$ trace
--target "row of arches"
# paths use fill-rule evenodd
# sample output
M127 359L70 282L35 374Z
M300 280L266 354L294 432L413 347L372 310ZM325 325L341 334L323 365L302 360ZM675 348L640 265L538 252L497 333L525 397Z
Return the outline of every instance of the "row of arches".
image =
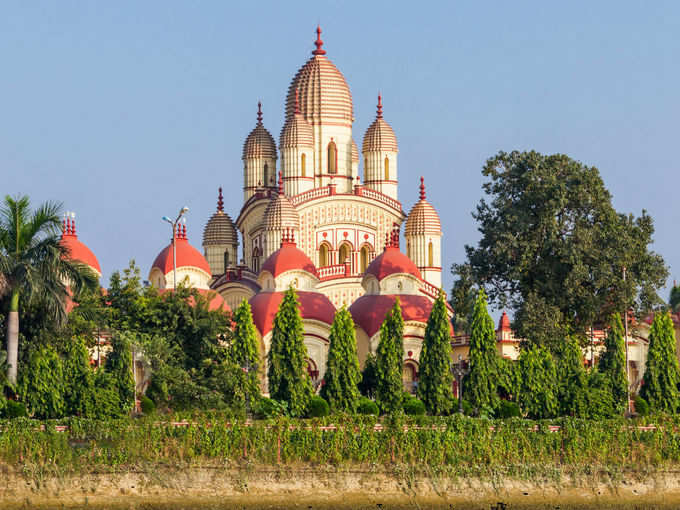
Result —
M333 251L329 243L323 241L319 247L319 267L324 267L333 265L332 257ZM337 259L335 264L343 264L348 261L352 262L352 256L353 250L351 244L348 242L342 242L337 251ZM359 249L359 272L361 273L365 272L370 261L370 255L371 249L369 245L365 244Z
M428 267L434 267L434 249L432 241L429 241L427 248L427 258L428 262L427 263ZM407 257L414 261L411 247L411 243L409 241L407 244Z
M332 141L328 144L327 155L328 167L327 169L329 174L337 174L338 164L338 155L336 143ZM301 177L306 177L306 155L304 152L300 157L300 173ZM389 158L385 157L383 165L384 169L384 180L390 180L390 165ZM268 164L265 163L264 168L264 182L268 183L270 179ZM364 168L368 168L368 158L365 158L364 163Z

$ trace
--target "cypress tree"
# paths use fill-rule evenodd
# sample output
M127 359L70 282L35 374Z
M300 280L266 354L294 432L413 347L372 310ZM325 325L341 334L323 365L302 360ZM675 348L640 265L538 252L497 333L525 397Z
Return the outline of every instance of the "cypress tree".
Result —
M559 411L561 415L576 416L583 416L586 411L586 407L588 387L588 382L583 364L583 355L580 347L576 339L572 337L568 337L562 347L558 364L558 393Z
M271 341L271 345L268 357L269 366L268 371L269 388L270 394L273 399L287 402L291 415L298 417L304 414L314 393L309 376L306 369L307 363L307 350L303 340L304 331L299 309L299 304L296 292L291 286L286 292L274 320Z
M112 350L106 358L105 371L109 373L118 392L120 405L126 413L131 411L135 403L135 385L133 373L131 343L127 335L122 333L117 333L111 338Z
M420 359L418 395L425 405L427 412L433 415L441 415L450 413L453 402L451 363L451 351L449 327L450 323L444 299L444 293L442 291L435 301L427 323Z
M335 315L331 329L329 339L330 344L327 364L321 391L321 395L328 403L331 410L336 411L355 412L359 397L358 385L362 379L358 360L354 322L348 310L343 306Z
M675 349L676 341L672 321L668 312L655 314L649 336L649 345L646 369L640 394L649 404L653 410L674 413L678 407L678 362Z
M403 393L403 384L402 380L403 368L403 333L404 323L398 297L392 308L387 314L381 326L380 333L380 339L376 355L376 374L377 378L376 401L382 412L386 414L398 412L402 409Z
M20 373L18 388L18 393L34 417L42 419L59 418L64 416L65 407L64 400L63 367L62 360L52 346L47 345L31 349L26 367Z
M556 369L550 352L543 348L534 346L522 351L519 360L520 379L518 401L523 411L530 418L534 419L551 418L555 416L559 408L555 389L556 385Z
M259 375L261 372L261 363L259 350L257 336L252 316L251 308L247 300L244 299L234 313L234 320L235 324L232 341L230 348L229 356L232 362L241 368L242 388L247 399L252 401L260 397L260 386Z
M609 381L612 393L613 401L616 411L621 413L625 411L627 407L627 375L625 363L625 349L624 330L620 315L618 313L613 316L608 334L605 340L605 351L602 355L599 362L598 369Z
M497 391L498 375L498 356L496 344L496 336L493 321L488 312L487 307L486 295L483 289L479 290L473 313L471 328L469 354L469 366L470 370L463 385L464 395L478 414L484 409L492 410L496 408L499 400Z
M94 413L95 399L95 388L94 373L89 363L89 354L82 337L77 336L67 342L63 363L65 414L72 416L90 416Z

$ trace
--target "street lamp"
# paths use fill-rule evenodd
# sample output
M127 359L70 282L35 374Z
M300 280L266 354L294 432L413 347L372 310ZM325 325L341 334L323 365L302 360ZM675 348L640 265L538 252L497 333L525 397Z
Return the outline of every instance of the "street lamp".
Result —
M463 393L462 389L463 379L470 371L469 366L468 368L467 363L462 360L462 355L458 355L458 362L452 365L451 370L456 380L458 388L458 412L463 415L463 405L462 400Z
M162 220L170 224L172 229L172 237L173 259L173 289L176 290L176 231L177 225L182 218L184 214L188 212L189 208L185 205L179 212L177 218L173 221L167 216L163 216Z
M623 272L624 294L625 299L624 318L625 353L626 373L627 378L626 385L626 397L627 399L626 406L628 417L631 413L630 400L630 378L629 361L628 338L628 307L626 283L626 267L623 265Z

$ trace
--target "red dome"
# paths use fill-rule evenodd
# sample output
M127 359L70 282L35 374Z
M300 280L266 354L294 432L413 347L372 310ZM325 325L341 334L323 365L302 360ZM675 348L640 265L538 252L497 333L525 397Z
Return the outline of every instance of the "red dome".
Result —
M392 274L403 273L410 274L422 280L421 273L413 262L395 246L387 246L385 250L377 257L373 260L366 270L366 274L372 274L380 281L384 278Z
M195 248L189 244L185 236L178 235L175 239L176 243L177 268L184 267L194 267L202 270L211 275L210 267L204 256ZM163 249L156 258L151 268L159 268L164 276L173 270L173 250L172 243L171 243Z
M399 297L402 314L404 321L414 321L423 323L427 323L433 304L427 297L416 295L365 295L360 297L350 306L349 310L356 325L360 326L371 338L378 331L386 316L394 304L397 297ZM453 330L450 325L450 333L453 334Z
M69 222L69 228L65 227L61 237L60 244L68 250L70 259L87 265L93 269L101 276L102 272L98 260L92 251L83 243L79 240L75 231L75 222Z
M279 275L287 271L294 270L302 270L312 274L318 278L318 274L316 268L313 263L305 253L298 248L294 242L288 242L284 241L280 249L273 253L263 264L261 270L270 272L275 278Z
M251 306L254 323L257 328L264 337L272 328L274 319L285 293L281 292L261 292L252 297L249 301ZM303 319L309 319L318 320L327 324L332 324L336 310L327 297L323 294L315 292L308 292L298 291L297 294L300 305L300 314Z
M195 289L202 295L210 299L209 304L209 311L215 311L221 309L226 312L231 313L231 309L226 303L221 295L217 292L213 290L203 289ZM160 289L158 293L162 295L169 292L171 293L175 291L170 288L166 289ZM193 297L190 297L189 303L192 307L194 303Z

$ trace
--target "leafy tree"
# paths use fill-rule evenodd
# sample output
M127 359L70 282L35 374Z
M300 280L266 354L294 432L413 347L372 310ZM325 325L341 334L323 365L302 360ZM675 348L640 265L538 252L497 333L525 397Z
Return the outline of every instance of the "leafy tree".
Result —
M520 382L518 396L518 403L528 417L534 419L551 418L556 416L559 409L556 392L557 377L554 362L550 353L544 348L533 346L522 351L519 361Z
M64 397L64 379L61 359L53 347L49 346L42 346L31 351L26 369L21 371L18 386L18 393L26 404L33 416L40 419L59 418L64 416L65 408Z
M453 378L451 371L451 349L450 324L444 299L444 292L441 292L435 301L427 323L423 344L420 357L419 383L417 392L420 399L424 404L428 413L435 415L445 415L451 411L453 400L453 394L452 390Z
M341 411L354 413L360 396L358 386L361 379L361 375L358 358L354 323L348 310L344 306L336 312L329 336L329 349L327 365L321 390L321 396L327 401L331 411Z
M472 322L472 317L477 296L477 292L475 288L476 284L472 274L472 270L469 264L454 264L451 271L455 278L452 290L450 302L454 312L453 318L454 332L457 334L464 333L469 335Z
M680 287L675 282L670 292L669 302L670 308L673 313L676 313L680 311Z
M577 340L573 337L568 337L561 348L560 357L557 364L557 374L558 392L557 397L559 405L559 411L561 415L574 416L585 416L587 404L588 383L585 370L583 364L583 354Z
M674 413L678 408L678 385L680 381L678 369L678 361L676 355L676 339L672 321L668 312L655 314L651 327L649 338L649 346L645 373L640 394L649 404L650 408L658 412L665 412Z
M129 333L117 333L111 338L112 350L106 358L105 369L110 375L118 394L121 408L128 412L132 411L135 401L135 384L133 374L133 362L130 335Z
M239 385L245 390L245 395L249 400L254 401L258 400L261 396L259 375L261 362L256 331L253 321L251 308L247 300L244 299L235 312L234 317L234 330L229 355L230 361L242 369L240 377L243 383Z
M510 359L499 357L497 366L498 370L498 376L497 383L498 393L502 398L507 399L514 400L517 394L520 381L519 373L516 362Z
M608 377L611 389L614 406L618 413L622 413L627 409L628 389L628 380L626 366L624 330L620 315L617 312L612 318L608 334L605 340L605 350L600 359L598 369L604 376Z
M618 412L615 408L614 400L610 378L596 369L589 371L586 378L587 382L585 404L585 408L582 414L583 417L591 419L604 419L611 418Z
M64 399L66 415L90 416L94 413L95 399L95 391L94 374L89 364L89 354L82 337L74 337L67 344L67 348L64 353L63 366Z
M303 416L314 393L309 376L306 370L307 358L307 350L303 340L303 325L299 310L299 303L295 290L291 287L286 291L274 320L271 341L271 345L268 357L269 366L268 370L269 390L272 399L286 401L291 415L296 417Z
M403 371L403 334L404 324L399 299L397 298L392 308L387 314L380 328L380 338L376 355L376 374L377 378L376 393L376 402L383 413L394 413L402 411L403 389L402 375Z
M498 380L498 356L496 344L496 336L493 321L488 312L487 307L486 295L483 289L480 289L476 300L471 327L469 354L469 372L463 385L464 396L470 403L477 413L487 410L495 409L498 404L497 384Z
M667 271L662 257L648 249L654 231L652 218L643 211L639 218L616 213L598 170L559 154L547 156L534 152L501 152L487 161L481 173L490 179L482 186L489 198L481 200L473 216L478 222L482 236L477 247L467 246L466 251L473 279L488 288L491 301L502 306L511 305L515 312L515 330L518 335L542 346L545 338L561 339L570 331L580 335L594 323L604 323L610 314L629 305L629 296L634 296L636 310L641 314L660 301L656 292L665 282ZM545 330L554 328L556 322L561 334L556 336ZM627 267L626 283L622 278L622 267ZM532 294L534 303L529 307L529 299Z
M369 398L374 398L377 386L377 377L376 356L369 352L364 363L364 367L359 385L359 390L361 394Z
M48 202L31 212L29 197L23 196L14 198L6 196L0 210L0 279L3 283L3 291L9 295L9 309L7 326L8 379L11 385L17 382L19 342L19 314L20 302L24 305L39 298L42 306L56 323L63 323L66 317L65 305L69 296L67 281L76 296L83 287L94 287L97 282L96 275L84 264L69 260L69 251L59 242L60 220L60 205Z

